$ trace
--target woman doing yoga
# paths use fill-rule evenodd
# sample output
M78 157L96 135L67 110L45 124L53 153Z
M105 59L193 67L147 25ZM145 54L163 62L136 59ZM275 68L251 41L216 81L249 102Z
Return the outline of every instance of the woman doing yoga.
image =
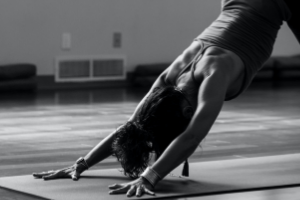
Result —
M104 139L83 158L78 159L75 164L64 169L32 174L37 178L42 178L46 180L67 177L77 180L85 170L108 157L114 154L122 166L124 174L134 179L132 182L110 185L110 194L125 193L129 196L140 196L144 194L154 195L153 191L156 184L175 168L186 160L195 150L208 133L222 108L223 102L237 97L246 89L255 75L271 55L277 34L283 22L286 21L300 43L299 15L297 11L294 0L222 0L222 11L218 18L194 40L191 44L157 79L147 94L141 101L128 121ZM156 160L151 167L147 167L152 152L157 155Z

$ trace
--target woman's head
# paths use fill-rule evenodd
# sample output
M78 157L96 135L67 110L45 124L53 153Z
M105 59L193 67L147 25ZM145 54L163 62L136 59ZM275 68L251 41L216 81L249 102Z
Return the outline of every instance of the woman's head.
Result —
M182 105L184 101L187 101L182 92L173 86L169 86L162 88L155 88L153 92L149 95L136 115L135 121L128 122L125 124L116 132L112 147L113 153L121 164L125 175L134 178L138 177L144 170L147 167L151 152L156 152L158 158L167 147L179 134L183 132L189 123L189 118L183 115Z

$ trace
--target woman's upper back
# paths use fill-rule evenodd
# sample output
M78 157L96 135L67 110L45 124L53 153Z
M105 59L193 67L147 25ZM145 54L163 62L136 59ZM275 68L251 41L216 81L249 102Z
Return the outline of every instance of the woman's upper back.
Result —
M244 69L243 63L239 57L231 51L214 46L209 47L204 49L200 48L201 44L199 41L194 41L175 61L161 76L164 81L166 85L173 85L178 87L184 91L188 95L197 98L199 88L206 74L212 69L210 68L218 66L216 70L224 70L223 72L228 74L232 77L234 84L229 86L227 95L226 100L230 100L238 94L241 88L241 85L243 81L241 77ZM231 63L227 65L226 63Z

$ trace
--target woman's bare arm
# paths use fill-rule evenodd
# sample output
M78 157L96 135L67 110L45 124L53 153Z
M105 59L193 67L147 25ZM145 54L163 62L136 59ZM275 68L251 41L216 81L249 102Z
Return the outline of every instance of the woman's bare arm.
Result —
M98 143L84 158L88 166L91 167L96 164L100 162L108 157L112 155L112 148L111 150L112 143L114 139L114 134L115 134L117 130L115 130L110 134ZM67 178L65 177L71 178L74 180L78 180L80 174L86 170L85 166L75 164L73 165L63 169L57 170L51 170L46 172L34 173L33 174L34 177L38 178L42 178L46 180L52 179L63 178ZM146 95L140 102L136 108L134 112L128 121L131 121L135 119L135 116L140 107L141 107L154 88L164 86L165 84L164 79L165 73L166 73L168 69L159 76L152 86L150 90Z
M91 167L96 164L100 162L108 157L112 154L111 147L114 137L115 132L116 134L116 130L109 135L98 143L84 158L86 161L89 167Z
M213 70L216 69L224 68L224 62L222 67L214 66L211 67L212 70L207 74L199 89L198 100L198 105L194 115L186 130L178 137L173 141L162 155L152 167L155 171L163 177L165 176L175 168L179 165L193 153L203 139L205 138L216 119L222 107L225 97L230 78L226 75L225 71ZM219 62L216 64L212 61L212 65L218 65Z
M92 166L100 162L106 158L111 155L111 146L113 141L114 135L117 132L115 131L98 143L85 157L85 159L89 166ZM161 76L159 76L153 85L150 90L140 102L136 108L134 112L128 121L133 121L135 118L137 112L143 104L149 95L150 95L154 88L163 86L165 84L163 78L163 76L164 72Z

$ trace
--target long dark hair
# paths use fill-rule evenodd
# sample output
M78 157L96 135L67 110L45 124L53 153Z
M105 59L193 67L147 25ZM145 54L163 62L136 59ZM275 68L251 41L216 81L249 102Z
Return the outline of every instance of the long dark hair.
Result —
M183 93L174 86L167 86L169 87L155 88L151 94L147 98L141 108L140 108L134 121L125 123L116 133L112 146L112 151L114 155L122 165L124 174L132 178L137 178L146 168L148 164L151 152L155 152L158 158L168 146L179 134L183 132L189 123L189 119L185 118L182 113L181 103L184 99Z

